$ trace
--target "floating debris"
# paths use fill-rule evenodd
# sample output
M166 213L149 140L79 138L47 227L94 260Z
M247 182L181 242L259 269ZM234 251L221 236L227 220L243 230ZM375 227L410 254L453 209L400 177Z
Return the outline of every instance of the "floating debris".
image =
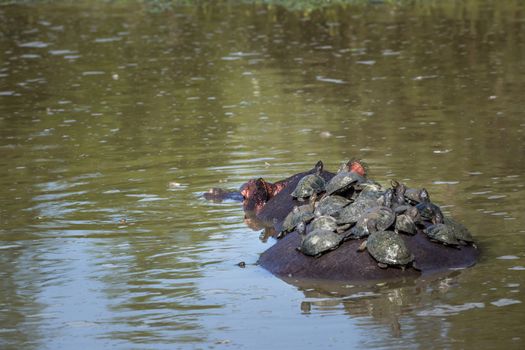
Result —
M172 189L179 188L183 186L182 184L174 181L172 181L168 183L168 188Z
M346 81L339 79L329 78L321 76L316 76L316 80L318 81L330 83L337 84L346 84Z
M320 132L319 136L322 138L329 138L333 136L333 134L329 131L324 131Z
M508 268L508 270L521 271L525 271L525 267L523 266L513 266L515 267Z
M504 298L498 300L490 303L493 305L499 307L522 303L521 301L512 299Z

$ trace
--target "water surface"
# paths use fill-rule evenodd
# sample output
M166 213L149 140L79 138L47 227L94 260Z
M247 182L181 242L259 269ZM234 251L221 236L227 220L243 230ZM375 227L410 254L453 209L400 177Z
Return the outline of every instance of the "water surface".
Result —
M405 4L335 5L316 10L292 10L279 6L222 2L152 13L137 5L103 4L0 6L0 348L5 349L106 349L241 348L428 348L523 348L525 344L525 225L524 174L525 12L521 1L447 1ZM261 176L273 181L310 168L321 158L330 170L353 155L367 160L373 178L385 184L393 178L428 189L435 201L472 230L483 253L476 267L423 279L356 285L282 281L255 265L258 256L274 242L259 240L259 231L246 226L239 203L210 203L199 198L209 187L236 188L249 178ZM247 263L245 270L235 266L240 260Z

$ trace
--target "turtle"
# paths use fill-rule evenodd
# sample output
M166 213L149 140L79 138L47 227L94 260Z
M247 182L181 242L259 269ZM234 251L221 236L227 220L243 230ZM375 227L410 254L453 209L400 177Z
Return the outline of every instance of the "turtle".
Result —
M360 250L364 250L366 248L371 256L378 262L378 266L382 268L386 268L389 266L400 266L403 270L406 266L414 261L414 255L409 250L403 239L397 234L391 231L384 231L380 230L370 234L367 240L361 244Z
M293 210L287 215L283 222L281 230L277 236L278 239L284 237L288 233L294 231L299 223L303 222L308 223L314 219L315 217L313 210L313 201L309 204L298 206L294 206Z
M375 198L366 196L359 196L354 202L343 208L338 212L333 215L337 218L337 223L341 225L349 224L353 224L357 222L362 215L370 208L378 206L377 200Z
M364 182L360 183L355 186L355 188L360 197L367 197L372 198L376 200L380 198L384 193L384 190L383 190L381 185L371 180L368 179Z
M405 200L404 194L405 194L407 188L406 185L395 180L392 180L391 183L393 191L393 194L391 202L391 207L396 213L402 213L406 211L409 207L408 203Z
M332 215L338 212L343 208L350 204L351 202L350 200L338 195L333 195L329 196L324 196L317 204L315 211L316 216L328 215Z
M429 221L434 224L443 223L444 217L439 207L431 202L429 195L426 189L422 189L419 195L420 202L416 206L421 218L421 220L425 221Z
M364 214L360 217L355 226L351 228L349 233L347 234L348 238L361 238L365 237L374 232L379 231L383 231L391 227L395 220L395 215L393 211L389 208L384 206L377 206L366 210Z
M335 249L343 242L343 236L329 230L319 229L314 230L307 234L304 222L299 224L297 229L301 236L301 245L296 249L304 254L309 256L318 257L325 253Z
M412 235L417 234L417 228L416 223L419 219L419 212L415 207L411 206L403 213L397 215L395 223L395 233L406 233Z
M425 190L425 189L406 188L406 189L404 193L404 197L407 202L412 205L417 205L420 201L420 196L421 192Z
M321 229L333 231L336 231L338 227L336 219L334 217L327 215L323 215L315 218L307 227L307 232L309 232L313 231L317 229Z
M452 228L448 225L442 223L438 223L429 226L424 229L424 232L430 240L441 243L445 245L450 246L457 247L460 243L456 237Z
M380 204L378 205L384 206L390 208L392 207L392 205L394 198L395 193L393 189L387 189L381 196L377 201Z
M449 217L445 217L444 220L444 224L446 224L453 232L456 238L460 243L461 244L469 244L469 243L473 244L474 240L471 234L467 228L463 225L455 220Z
M326 184L324 179L321 175L323 168L323 164L320 160L316 165L316 173L307 175L300 179L291 195L296 198L300 201L304 201L306 198L310 197L314 194L318 194L324 192Z
M366 179L358 173L354 171L347 171L347 166L343 165L339 170L337 174L326 184L326 195L338 194L343 195L352 190L354 185L361 183L366 181Z
M365 216L370 220L374 220L376 228L381 231L387 229L392 226L395 220L395 215L393 211L389 208L384 206L374 207L369 209L365 212Z

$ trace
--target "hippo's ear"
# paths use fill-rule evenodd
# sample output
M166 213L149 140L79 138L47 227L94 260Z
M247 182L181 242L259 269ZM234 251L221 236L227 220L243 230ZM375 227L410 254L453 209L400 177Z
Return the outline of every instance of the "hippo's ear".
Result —
M264 198L265 201L269 199L272 195L272 184L266 181L262 178L260 178L256 180L256 188L263 191L259 192Z

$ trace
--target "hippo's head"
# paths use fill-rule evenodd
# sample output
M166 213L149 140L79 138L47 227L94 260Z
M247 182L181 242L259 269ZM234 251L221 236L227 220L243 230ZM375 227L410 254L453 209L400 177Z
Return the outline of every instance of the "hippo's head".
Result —
M256 179L251 179L246 183L241 186L240 191L243 198L243 207L245 211L258 213L262 209L266 203L271 197L271 192L269 191L269 187L266 181L261 178Z
M259 213L266 203L269 200L282 190L287 184L283 182L275 183L266 182L262 177L257 179L251 179L240 187L240 192L243 197L243 207L245 211L250 212Z

